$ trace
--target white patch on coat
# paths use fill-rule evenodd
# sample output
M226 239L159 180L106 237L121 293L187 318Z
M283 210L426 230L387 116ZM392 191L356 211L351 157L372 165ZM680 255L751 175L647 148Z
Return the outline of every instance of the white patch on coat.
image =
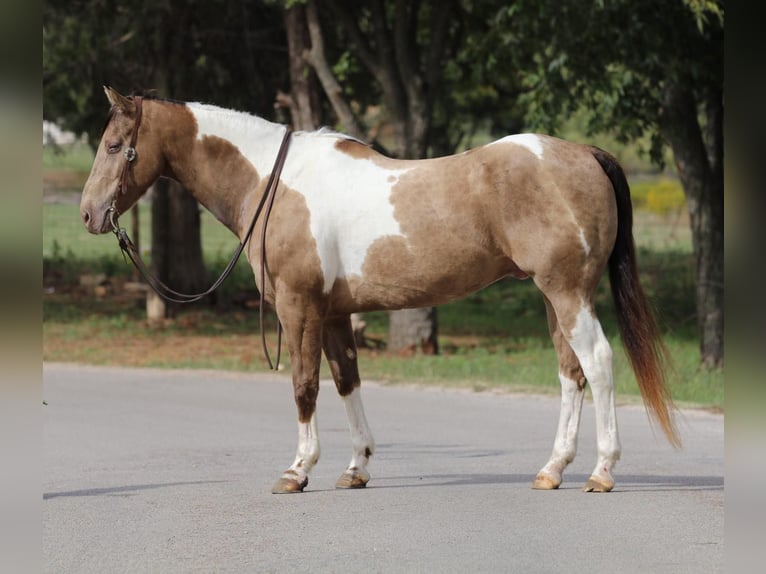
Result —
M336 149L336 143L345 139L353 139L324 130L316 132L294 132L280 180L304 197L310 212L310 230L315 240L324 278L324 290L329 293L337 277L362 276L362 268L370 246L379 239L388 236L403 236L391 200L392 190L407 169L385 169L370 159L353 157ZM206 136L217 136L230 142L254 167L261 178L270 175L285 130L284 126L270 122L249 114L197 103L189 103L188 107L195 117L198 127L197 139L201 140Z
M197 140L201 141L207 136L215 136L226 140L236 147L243 156L254 166L260 177L267 176L271 171L285 130L284 126L270 122L248 113L196 102L185 104L192 113L197 123Z
M585 236L584 230L581 227L579 230L579 234L580 240L584 250L586 256L590 254L591 248Z
M304 196L310 212L310 229L316 242L324 278L324 290L329 293L336 278L362 275L362 270L369 248L379 239L389 236L404 236L395 217L391 196L393 188L407 169L387 169L366 158L355 158L336 149L337 138L308 133L295 137L281 178L287 186Z
M523 147L534 154L538 159L542 159L543 155L543 146L541 138L536 134L527 133L525 134L518 134L507 136L489 144L490 146L505 143L512 143Z

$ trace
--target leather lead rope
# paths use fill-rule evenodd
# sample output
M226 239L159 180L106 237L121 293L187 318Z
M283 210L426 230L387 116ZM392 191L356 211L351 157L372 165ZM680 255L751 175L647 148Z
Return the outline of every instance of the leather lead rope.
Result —
M292 130L287 127L277 155L273 169L245 236L241 242L219 278L205 291L194 294L186 294L174 290L152 274L142 259L139 252L129 237L126 230L118 226L117 221L119 214L116 209L116 197L109 210L111 223L121 251L126 255L156 293L167 301L177 303L191 303L199 300L215 291L229 275L235 266L245 246L251 237L257 220L265 206L264 220L261 232L261 248L260 267L261 287L259 291L259 323L263 348L270 369L278 369L281 352L281 323L278 322L277 329L278 334L276 367L272 362L268 349L263 325L265 300L264 295L265 283L266 252L265 247L267 222L272 208L279 180L286 158L291 138ZM141 97L135 97L137 117L129 148L125 150L126 164L120 179L118 193L122 194L126 192L127 175L132 162L136 157L135 145L141 117Z

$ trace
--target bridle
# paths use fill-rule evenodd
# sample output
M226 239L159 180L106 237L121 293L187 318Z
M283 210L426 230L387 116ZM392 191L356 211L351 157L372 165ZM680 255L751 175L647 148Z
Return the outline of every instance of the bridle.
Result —
M135 105L135 113L136 117L131 135L129 146L123 152L126 161L123 167L114 196L108 211L111 225L115 234L119 237L119 233L120 229L117 224L116 220L120 215L116 207L117 197L127 193L127 178L133 161L137 158L136 145L138 134L142 119L143 96L133 96L132 99ZM125 232L125 238L129 239Z
M169 287L157 277L152 274L142 259L138 250L128 235L126 230L118 225L119 212L116 207L117 196L127 193L127 180L130 168L138 156L135 147L142 117L142 96L134 96L133 100L136 106L136 118L129 145L124 152L125 162L113 200L108 210L110 222L122 253L129 259L156 293L167 301L177 303L190 303L195 302L214 292L232 272L245 246L251 237L257 220L265 206L264 218L260 237L261 255L260 260L259 321L263 349L270 369L278 370L281 351L281 322L277 324L277 346L276 367L271 361L263 326L265 301L266 235L267 223L272 209L281 172L285 162L291 139L292 130L287 127L266 186L247 231L224 270L215 282L205 291L194 294L181 293Z

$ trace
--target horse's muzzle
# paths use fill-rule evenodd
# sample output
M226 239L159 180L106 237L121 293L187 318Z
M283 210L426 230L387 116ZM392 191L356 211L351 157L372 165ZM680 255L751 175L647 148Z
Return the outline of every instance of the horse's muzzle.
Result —
M103 234L112 231L112 226L109 217L109 212L106 210L96 210L86 207L81 207L81 216L84 224L89 233L94 234Z

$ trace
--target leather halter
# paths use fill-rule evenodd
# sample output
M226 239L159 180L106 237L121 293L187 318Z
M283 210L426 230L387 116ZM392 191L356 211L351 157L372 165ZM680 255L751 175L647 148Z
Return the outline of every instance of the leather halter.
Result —
M127 178L132 163L137 157L135 146L142 116L142 98L137 96L133 98L136 105L136 119L129 146L124 153L126 161L118 185L117 191L108 211L112 227L122 253L126 255L156 293L167 301L177 303L190 303L198 301L216 290L229 275L234 268L245 246L251 237L257 220L264 208L266 208L260 239L261 248L260 267L261 288L259 290L259 323L261 334L262 346L270 369L278 370L281 352L281 322L277 324L278 339L277 346L276 366L272 363L267 344L263 326L265 301L266 230L268 219L272 209L280 175L285 162L291 138L292 130L287 126L270 176L245 236L235 251L223 272L215 282L205 291L194 294L181 293L172 289L151 273L142 259L138 250L128 235L126 230L118 225L119 212L116 207L117 196L126 193Z

